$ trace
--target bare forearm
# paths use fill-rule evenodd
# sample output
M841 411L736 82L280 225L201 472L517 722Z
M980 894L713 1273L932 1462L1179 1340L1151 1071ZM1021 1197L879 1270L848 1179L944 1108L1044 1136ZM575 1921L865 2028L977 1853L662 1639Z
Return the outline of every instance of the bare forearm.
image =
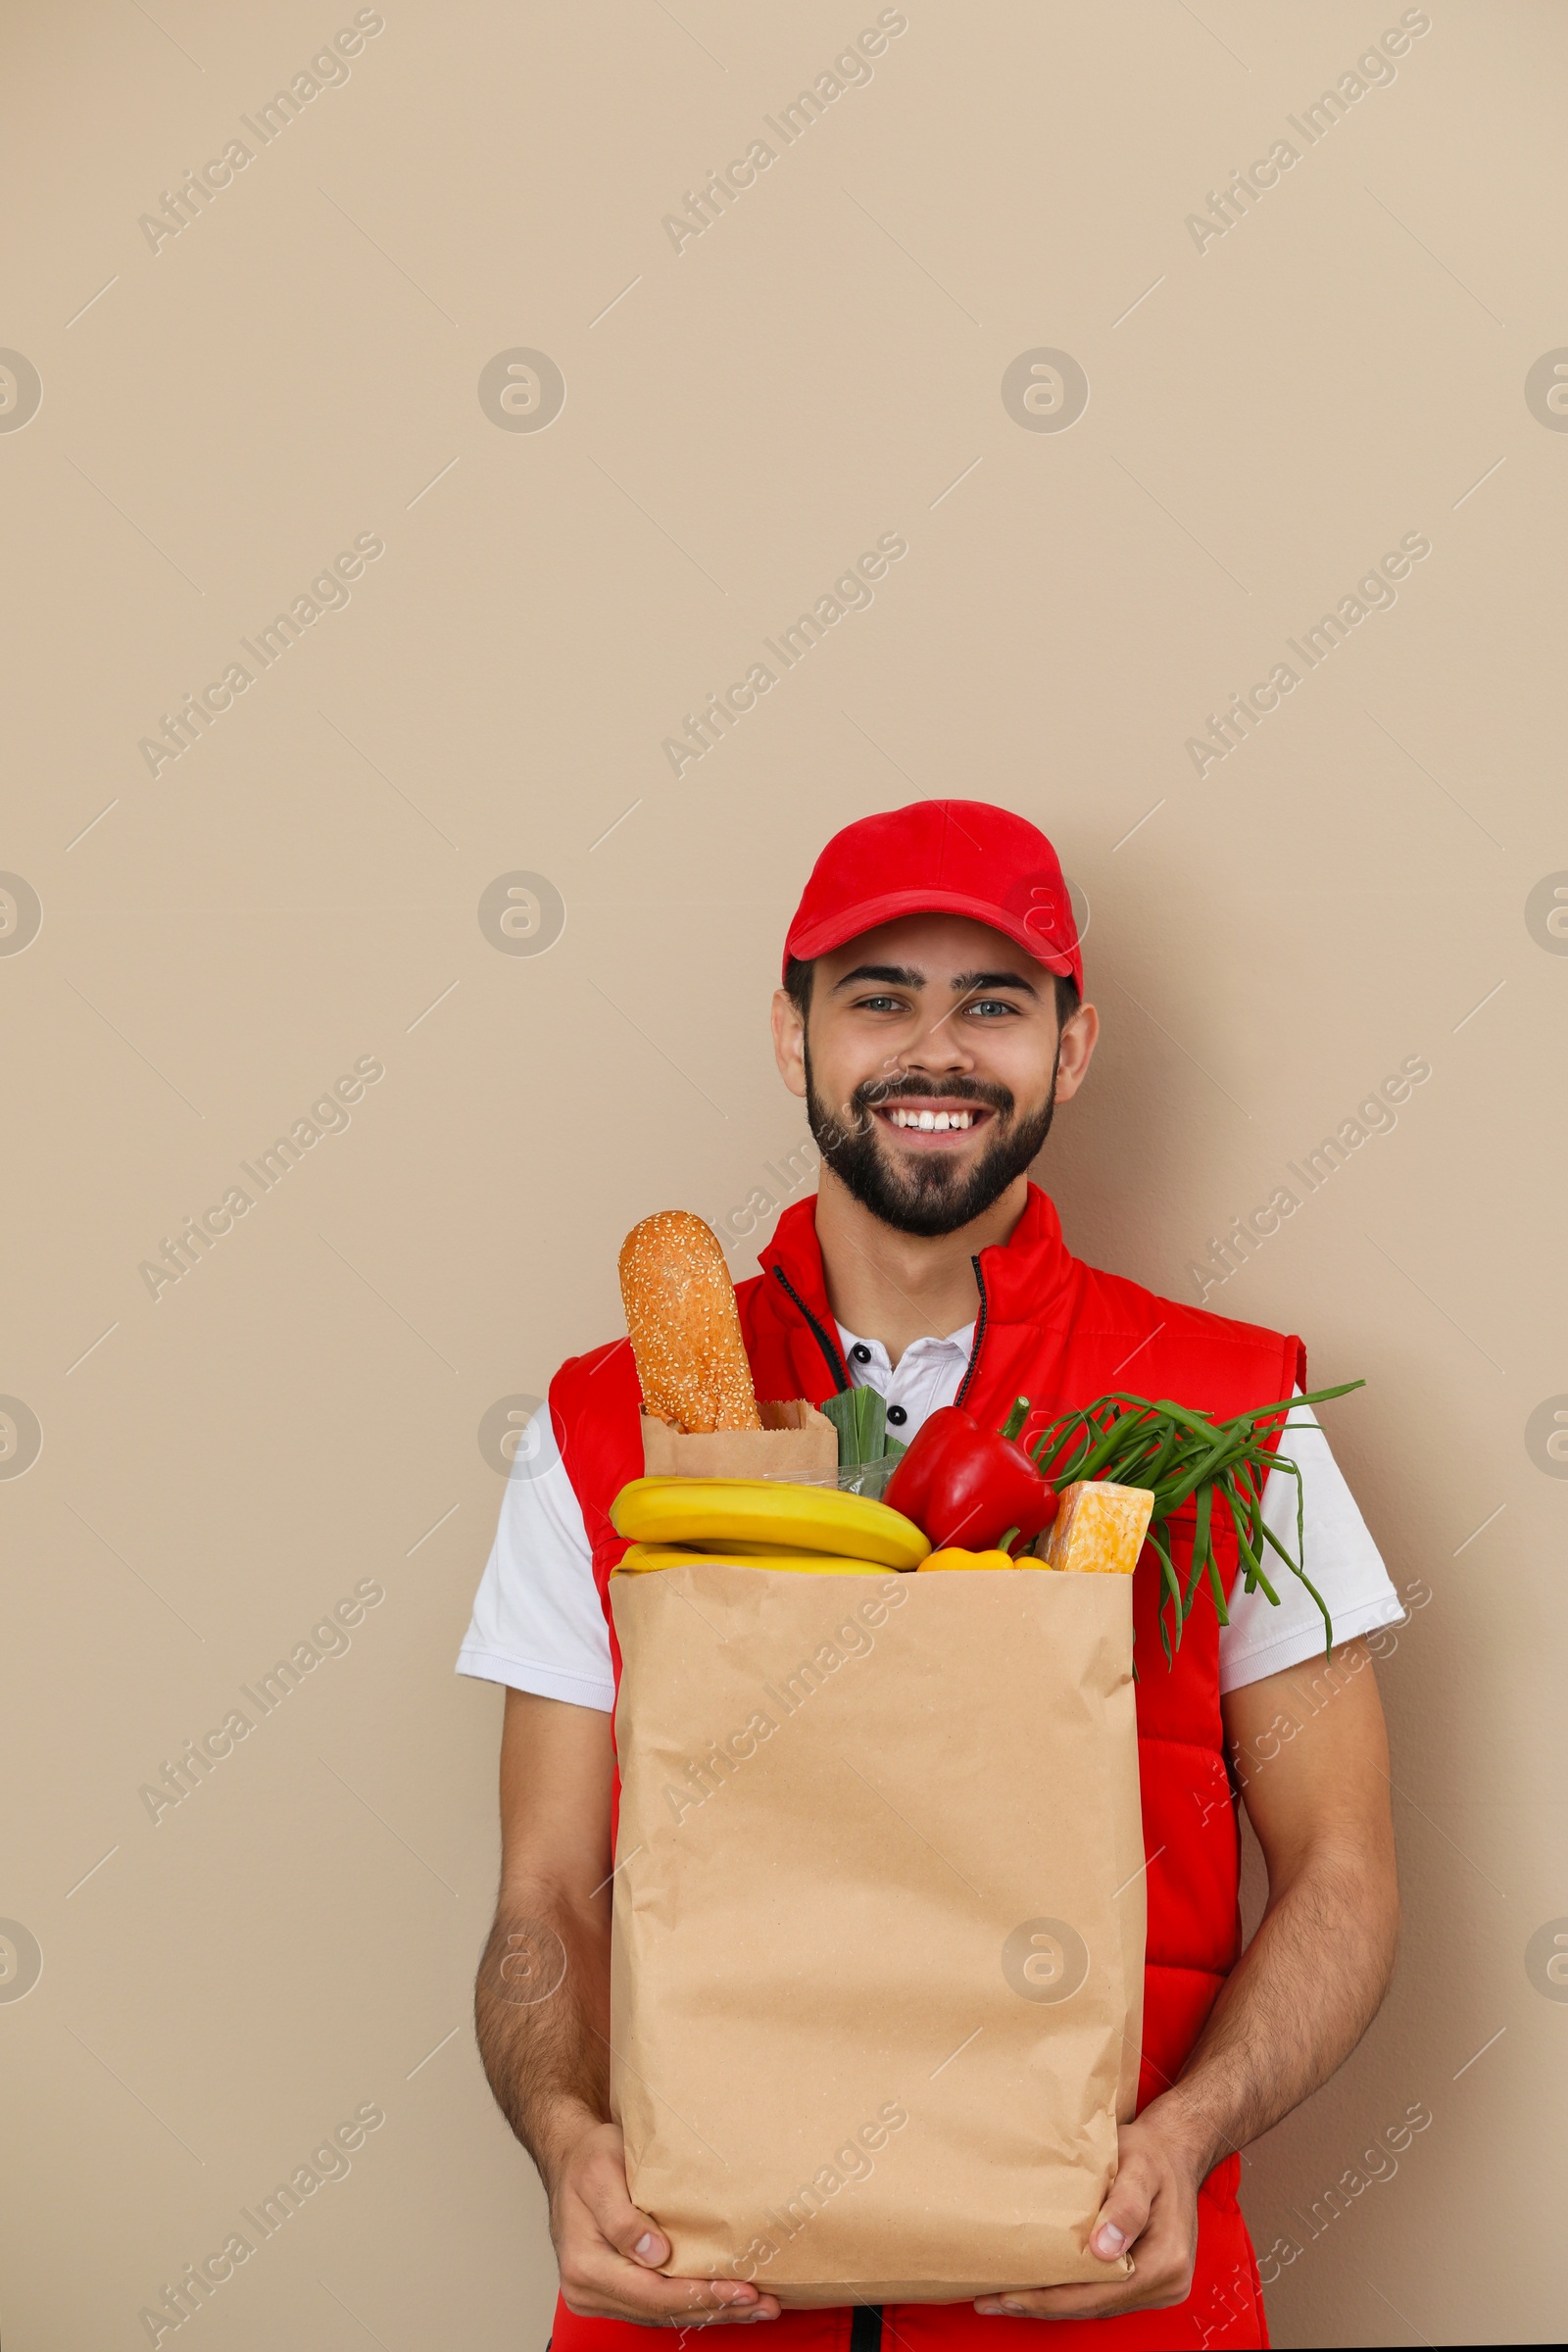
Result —
M1329 2079L1355 2046L1381 2002L1393 1966L1397 1927L1397 1898L1391 1868L1362 1852L1346 1849L1312 1855L1270 1905L1256 1935L1225 1984L1178 2082L1147 2112L1188 2148L1200 2179L1227 2153L1263 2133Z
M478 1972L475 1989L475 2023L481 2056L494 2096L515 2134L533 2158L549 2190L567 2152L582 2132L608 2119L608 1935L600 1906L577 1910L549 1887L525 1886L505 1891Z

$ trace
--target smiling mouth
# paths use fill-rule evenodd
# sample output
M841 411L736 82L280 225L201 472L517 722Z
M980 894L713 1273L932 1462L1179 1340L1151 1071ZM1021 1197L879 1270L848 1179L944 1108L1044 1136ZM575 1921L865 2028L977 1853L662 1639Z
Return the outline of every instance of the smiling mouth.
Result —
M970 1102L961 1102L931 1101L923 1103L905 1100L877 1107L879 1121L905 1135L919 1138L922 1143L944 1142L974 1131L995 1115L987 1106Z

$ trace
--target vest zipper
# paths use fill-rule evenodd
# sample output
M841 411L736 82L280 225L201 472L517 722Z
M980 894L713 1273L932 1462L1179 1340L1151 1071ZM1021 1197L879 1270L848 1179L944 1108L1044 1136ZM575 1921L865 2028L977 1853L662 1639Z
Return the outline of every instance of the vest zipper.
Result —
M956 1405L961 1406L974 1376L987 1328L988 1316L988 1298L980 1258L978 1254L971 1258L980 1302L974 1339L968 1364L954 1400Z
M800 1311L814 1336L834 1380L836 1394L851 1390L852 1384L840 1350L819 1320L808 1307L775 1262L771 1271Z

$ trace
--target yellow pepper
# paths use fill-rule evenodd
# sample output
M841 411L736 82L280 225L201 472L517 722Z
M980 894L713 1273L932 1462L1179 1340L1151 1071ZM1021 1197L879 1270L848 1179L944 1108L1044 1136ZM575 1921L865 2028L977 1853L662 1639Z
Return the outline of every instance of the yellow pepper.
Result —
M946 1547L932 1552L918 1564L919 1572L931 1570L1008 1569L1018 1564L1004 1550L994 1549L976 1552L955 1547Z

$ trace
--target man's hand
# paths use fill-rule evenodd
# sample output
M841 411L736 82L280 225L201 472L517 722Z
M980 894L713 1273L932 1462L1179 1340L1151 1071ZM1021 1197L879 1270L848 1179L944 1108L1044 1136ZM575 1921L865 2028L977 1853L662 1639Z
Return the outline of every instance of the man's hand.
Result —
M564 2299L572 2313L658 2326L741 2324L775 2319L780 2308L776 2299L740 2280L671 2279L660 2275L659 2266L669 2258L669 2243L631 2202L626 2181L621 2131L612 2123L589 2125L571 2146L551 2188L551 2221Z
M1090 2237L1090 2251L1110 2263L1129 2253L1135 2266L1131 2277L1108 2274L1104 2284L1079 2283L992 2295L977 2301L975 2309L982 2314L1062 2320L1096 2319L1147 2308L1163 2308L1184 2302L1191 2291L1197 2246L1198 2165L1189 2144L1162 2125L1157 2100L1140 2118L1119 2128L1119 2169Z
M481 2055L497 2101L536 2165L546 2188L564 2302L575 2314L662 2326L733 2324L778 2317L779 2303L743 2279L669 2279L659 2275L670 2243L629 2199L621 2131L609 2120L610 1821L613 1761L610 1716L602 1711L508 1690L501 1768L503 1869L496 1920L479 1971L474 1999Z
M1398 1911L1390 1812L1387 1741L1367 1644L1356 1641L1335 1650L1332 1665L1286 1670L1229 1694L1221 1703L1245 1803L1267 1865L1269 1897L1258 1931L1224 1984L1178 2082L1120 2131L1119 2174L1090 2236L1090 2250L1108 2258L1130 2251L1136 2266L1132 2278L987 2296L977 2310L1075 2320L1181 2302L1190 2292L1197 2251L1197 2186L1227 2153L1263 2133L1330 2077L1359 2039L1383 1996L1393 1963Z

